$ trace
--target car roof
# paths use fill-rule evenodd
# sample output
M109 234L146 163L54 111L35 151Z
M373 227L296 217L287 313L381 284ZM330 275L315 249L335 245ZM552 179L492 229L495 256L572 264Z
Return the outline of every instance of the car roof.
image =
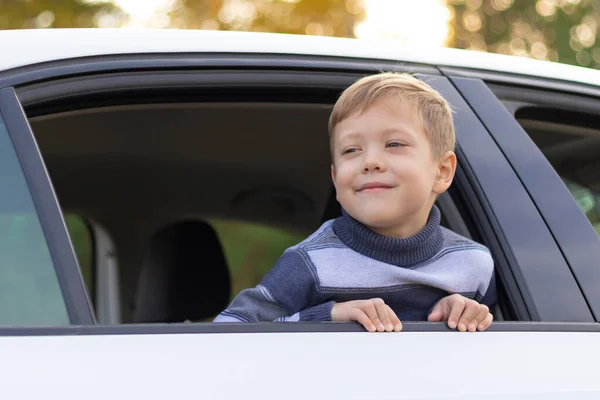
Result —
M0 31L0 71L49 61L92 56L126 54L194 53L200 52L314 55L386 60L475 69L509 73L581 83L600 86L600 70L525 58L465 50L442 48L410 47L389 42L353 39L266 33L191 30L145 29L126 28L122 29L41 29Z

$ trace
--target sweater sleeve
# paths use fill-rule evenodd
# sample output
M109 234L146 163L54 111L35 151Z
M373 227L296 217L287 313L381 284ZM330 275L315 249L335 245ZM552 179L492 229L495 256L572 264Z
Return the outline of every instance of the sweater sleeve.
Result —
M308 256L301 250L295 249L286 251L277 261L272 269L266 275L256 287L243 290L232 302L227 309L217 316L214 322L248 322L287 321L330 320L332 302L307 308L315 293L316 282L309 264Z

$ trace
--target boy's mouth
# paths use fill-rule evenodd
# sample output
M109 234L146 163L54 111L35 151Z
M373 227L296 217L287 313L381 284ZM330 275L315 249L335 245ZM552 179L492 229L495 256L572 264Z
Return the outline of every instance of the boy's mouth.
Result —
M379 192L383 191L388 190L394 187L393 185L388 184L380 182L370 182L360 186L357 191L357 192L361 193L370 193Z

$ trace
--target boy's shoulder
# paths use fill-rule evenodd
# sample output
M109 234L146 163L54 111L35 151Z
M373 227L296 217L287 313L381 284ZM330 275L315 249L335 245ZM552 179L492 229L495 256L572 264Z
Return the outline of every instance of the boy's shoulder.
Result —
M453 231L444 227L440 227L442 230L444 238L442 249L442 251L449 249L466 250L480 250L485 252L490 253L489 249L485 246Z
M316 230L305 239L293 246L289 247L286 251L308 251L314 249L325 247L329 247L344 246L333 230L333 225L334 219L326 221Z
M445 264L459 266L462 268L473 268L480 271L485 271L486 274L494 270L494 262L491 253L487 247L446 228L442 227L444 237L443 246L436 256L429 260L429 263L438 260Z

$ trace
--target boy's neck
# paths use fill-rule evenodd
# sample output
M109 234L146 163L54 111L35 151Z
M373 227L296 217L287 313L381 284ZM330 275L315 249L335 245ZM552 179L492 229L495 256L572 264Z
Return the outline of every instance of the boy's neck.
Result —
M351 217L346 211L342 210L342 217L334 220L333 227L334 232L344 244L359 253L371 258L394 265L406 267L426 261L439 252L443 245L444 234L439 224L441 216L438 208L433 206L424 226L415 234L405 238L384 235L368 227Z

